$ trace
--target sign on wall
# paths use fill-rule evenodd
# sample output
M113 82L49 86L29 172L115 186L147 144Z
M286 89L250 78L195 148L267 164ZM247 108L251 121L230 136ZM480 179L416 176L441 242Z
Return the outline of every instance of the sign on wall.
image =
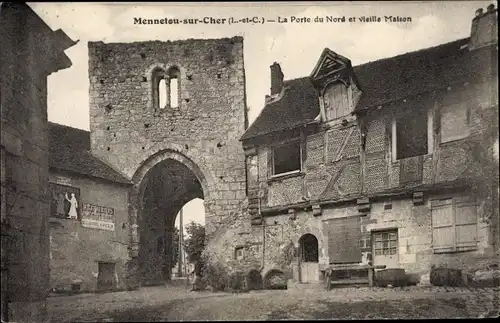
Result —
M82 217L81 222L83 227L91 228L110 231L114 231L114 209L112 208L100 206L88 203L82 203Z
M51 194L51 217L64 218L74 219L76 220L81 218L80 205L79 206L80 196L80 189L70 186L57 184L53 183L49 183L49 187Z

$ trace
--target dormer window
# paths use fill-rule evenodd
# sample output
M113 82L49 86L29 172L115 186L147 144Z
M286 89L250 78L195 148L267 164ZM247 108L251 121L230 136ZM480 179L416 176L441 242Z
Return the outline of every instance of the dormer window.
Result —
M329 120L333 120L347 115L350 113L350 109L348 95L348 89L346 85L340 81L332 83L326 87L323 95L326 119Z

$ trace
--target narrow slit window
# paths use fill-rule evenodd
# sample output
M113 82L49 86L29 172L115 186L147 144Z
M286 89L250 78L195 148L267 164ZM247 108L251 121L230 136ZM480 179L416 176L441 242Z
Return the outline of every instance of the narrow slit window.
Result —
M160 109L164 109L167 105L167 94L168 90L167 89L167 85L165 79L162 78L159 82L158 88L159 108Z
M172 108L177 108L178 106L178 80L177 76L175 76L170 79L170 103Z
M168 71L168 80L169 78L168 87L168 93L169 107L172 108L178 108L179 106L181 97L180 96L180 71L178 67L174 66L172 66Z

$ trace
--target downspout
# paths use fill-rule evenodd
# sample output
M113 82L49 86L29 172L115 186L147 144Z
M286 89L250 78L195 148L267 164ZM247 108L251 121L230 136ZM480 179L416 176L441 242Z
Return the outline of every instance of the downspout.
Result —
M261 208L261 192L259 189L258 204L258 213L262 220L262 258L260 272L261 270L261 273L265 266L265 222L263 218L262 219Z

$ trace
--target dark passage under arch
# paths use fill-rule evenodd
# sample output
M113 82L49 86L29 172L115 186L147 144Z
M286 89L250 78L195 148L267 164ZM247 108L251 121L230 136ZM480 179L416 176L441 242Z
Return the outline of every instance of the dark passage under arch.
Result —
M203 188L197 176L185 164L173 159L167 159L158 163L147 172L142 181L143 193L139 202L141 207L138 216L139 251L138 255L139 267L139 278L142 285L153 285L170 281L172 276L172 269L177 263L173 256L173 245L179 242L174 240L175 220L180 209L188 202L196 198L204 199Z

